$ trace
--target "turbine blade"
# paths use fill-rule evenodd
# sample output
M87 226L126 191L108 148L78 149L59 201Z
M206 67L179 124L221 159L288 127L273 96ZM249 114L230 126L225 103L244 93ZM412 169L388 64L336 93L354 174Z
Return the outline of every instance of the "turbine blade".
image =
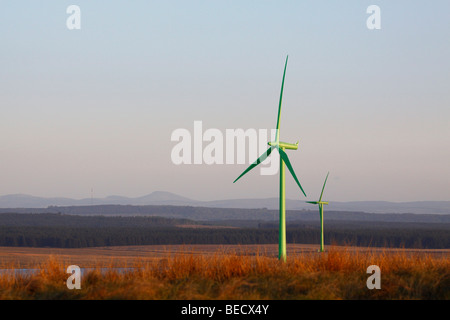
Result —
M303 189L299 181L298 180L296 175L294 171L287 155L281 148L278 148L278 150L282 159L285 163L294 179L298 185L305 196L306 198L306 194Z
M319 199L319 203L322 199L322 198L324 190L327 180L329 173L328 171L328 173L325 180L321 194Z
M279 135L280 119L281 111L282 101L284 86L285 76L287 67L288 57L287 55L286 59L284 71L283 76L281 89L279 103L278 116L277 120L276 133L276 142L279 142Z
M306 203L313 204L318 204L318 202L314 201L306 201Z
M237 181L244 175L249 171L265 160L271 153L274 148L275 147L270 147L267 151L262 154L259 158L246 169L233 183L234 183Z

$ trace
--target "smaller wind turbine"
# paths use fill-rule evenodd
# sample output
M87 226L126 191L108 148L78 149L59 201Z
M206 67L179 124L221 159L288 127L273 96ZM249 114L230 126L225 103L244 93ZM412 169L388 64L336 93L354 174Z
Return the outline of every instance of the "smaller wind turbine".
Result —
M320 197L318 201L306 201L307 203L314 204L318 204L319 206L320 221L321 227L321 242L319 252L324 252L324 238L323 219L323 205L328 205L329 203L325 201L322 201L322 197L329 173L328 171L328 173L325 180Z

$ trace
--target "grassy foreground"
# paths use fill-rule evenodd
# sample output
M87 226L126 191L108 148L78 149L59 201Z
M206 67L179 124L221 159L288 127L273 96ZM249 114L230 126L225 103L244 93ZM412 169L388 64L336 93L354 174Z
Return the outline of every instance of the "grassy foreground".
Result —
M0 274L0 299L190 299L376 299L450 299L450 261L446 255L438 256L420 253L405 252L336 250L331 247L325 254L307 252L288 257L288 263L281 263L275 258L263 254L249 255L227 254L202 255L177 253L166 258L152 261L143 261L137 260L127 267L135 268L126 272L113 269L100 269L116 266L112 261L110 265L98 263L96 268L82 275L81 290L69 290L66 285L66 281L69 276L65 271L68 265L63 259L56 256L37 266L40 270L33 274L23 275L5 272ZM381 270L381 290L369 290L365 284L369 276L366 272L369 265L378 265Z

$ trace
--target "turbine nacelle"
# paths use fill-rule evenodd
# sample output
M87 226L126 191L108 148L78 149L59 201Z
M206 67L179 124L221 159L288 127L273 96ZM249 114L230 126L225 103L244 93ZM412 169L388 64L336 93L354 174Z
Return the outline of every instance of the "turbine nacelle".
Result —
M268 142L268 145L274 147L278 147L284 149L297 150L299 142L297 141L295 144L283 142L279 141L280 142L274 141L270 142Z
M306 201L306 203L315 204L324 205L328 205L329 203L330 202L322 201Z

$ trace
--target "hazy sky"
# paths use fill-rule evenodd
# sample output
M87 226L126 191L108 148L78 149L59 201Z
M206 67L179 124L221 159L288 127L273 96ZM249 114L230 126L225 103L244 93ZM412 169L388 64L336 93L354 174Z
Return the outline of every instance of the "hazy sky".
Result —
M257 197L277 197L279 176L261 176L258 171L252 172L233 185L233 181L247 165L173 165L170 152L176 144L169 139L176 128L185 128L192 132L194 120L202 120L204 129L271 128L276 126L277 107L285 56L289 54L281 125L282 140L289 142L301 141L299 151L289 151L290 159L309 199L317 198L326 173L331 172L324 198L337 201L382 200L393 201L450 200L450 4L449 0L417 1L148 1L23 1L4 0L0 6L0 195L18 193L46 196L89 197L92 187L97 198L109 195L141 196L161 189L200 200ZM81 7L81 31L66 28L67 7L72 4ZM368 30L366 8L373 3L381 8L381 30ZM291 177L287 176L287 198L304 199Z

